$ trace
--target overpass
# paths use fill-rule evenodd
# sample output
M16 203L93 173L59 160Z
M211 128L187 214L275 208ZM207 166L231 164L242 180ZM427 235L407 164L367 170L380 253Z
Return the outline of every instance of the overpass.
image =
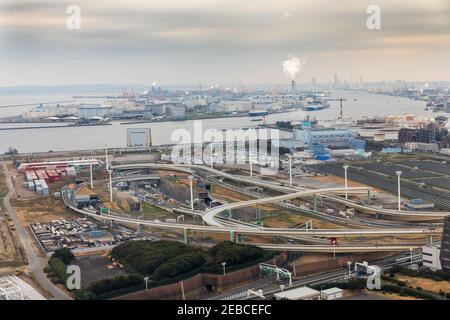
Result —
M145 220L127 217L116 214L97 214L96 211L85 209L77 209L74 197L69 195L67 187L62 192L63 199L66 205L71 209L79 213L99 219L111 220L121 222L167 229L177 229L181 230L186 229L194 231L216 232L223 233L233 232L241 234L253 235L286 236L290 235L294 236L298 235L321 236L353 236L376 235L431 235L441 234L441 230L431 229L421 229L417 228L405 229L313 229L309 230L303 229L281 228L248 227L246 226L209 226L189 224L170 223L166 222Z
M250 184L285 193L297 192L306 189L302 188L285 186L271 182L261 180L246 176L247 177L230 174L207 166L192 164L173 164L151 163L139 163L137 164L131 164L111 166L113 170L147 169L153 169L179 171L179 172L192 174L195 172L191 169L203 170L225 178L243 183ZM319 189L312 189L314 194L320 195L331 200L344 204L349 207L357 209L363 212L371 213L375 213L394 216L410 217L432 219L442 219L450 214L450 212L422 211L409 211L405 210L401 211L370 206L356 203L350 200L330 195L322 195ZM353 192L359 193L362 190L357 190ZM340 188L345 194L345 189ZM349 188L346 193L351 193Z

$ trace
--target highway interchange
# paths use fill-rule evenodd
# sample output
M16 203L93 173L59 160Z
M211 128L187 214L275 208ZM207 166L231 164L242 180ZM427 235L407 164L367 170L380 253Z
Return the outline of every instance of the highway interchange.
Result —
M117 171L124 170L155 169L176 171L188 174L195 174L196 170L206 171L223 178L270 189L283 193L282 195L229 203L209 209L202 213L196 212L184 209L185 213L200 215L205 225L172 223L131 218L116 213L102 214L101 219L109 220L172 230L184 230L185 234L189 231L217 232L229 233L232 240L238 234L270 236L295 237L306 236L310 239L320 239L316 237L348 237L394 235L423 235L427 236L440 235L441 230L427 227L421 228L401 228L343 229L306 229L268 228L232 221L227 223L225 219L218 219L218 215L224 211L267 203L278 203L291 199L308 196L315 194L353 207L385 214L431 217L438 219L450 214L449 212L421 212L399 211L361 205L336 195L346 193L356 193L367 192L368 188L337 188L309 189L290 187L275 183L244 176L230 174L207 166L195 165L179 165L155 163L145 163L113 166L110 168ZM336 245L324 244L321 238L318 244L282 244L262 243L256 245L269 250L276 250L322 252L358 252L381 251L406 251L422 247L423 243L361 244L344 244ZM98 213L88 209L77 209L74 197L66 187L63 191L63 199L68 207L78 212L99 219ZM145 175L122 177L121 180L128 179L135 181L140 179L145 180Z

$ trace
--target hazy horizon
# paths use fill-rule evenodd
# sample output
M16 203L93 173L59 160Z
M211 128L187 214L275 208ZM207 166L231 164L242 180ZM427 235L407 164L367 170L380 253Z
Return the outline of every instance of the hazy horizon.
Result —
M44 86L101 84L142 86L154 82L167 86L188 86L200 83L227 85L242 83L249 85L286 85L291 80L283 73L281 62L291 55L302 57L306 63L296 77L297 83L308 83L314 76L319 83L329 83L337 73L340 80L357 81L361 75L364 82L393 81L397 79L409 81L450 81L450 76L446 70L450 70L450 2L446 0L412 0L400 5L392 0L350 0L346 1L318 0L282 0L278 1L258 0L172 0L162 1L78 0L76 4L69 0L4 0L0 5L0 87L36 85ZM81 30L69 30L66 26L67 6L77 4L81 10ZM377 4L381 10L381 30L369 30L366 25L368 5Z

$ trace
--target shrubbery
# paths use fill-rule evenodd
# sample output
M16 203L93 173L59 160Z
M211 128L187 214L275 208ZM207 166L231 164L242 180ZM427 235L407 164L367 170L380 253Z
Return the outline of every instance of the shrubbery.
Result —
M53 254L52 257L59 258L64 264L68 265L75 260L75 257L71 250L68 248L59 248L61 249L57 249Z
M251 245L245 245L236 243L229 241L224 241L216 245L209 250L209 254L212 258L212 260L209 264L211 265L218 264L225 262L229 265L237 265L242 264L259 259L265 255L264 250L258 247Z
M69 248L60 248L54 252L49 260L48 265L44 268L44 272L48 273L49 278L56 283L61 283L65 284L68 277L67 270L67 265L74 261L75 257Z
M122 244L116 247L111 251L111 257L122 264L128 272L136 273L144 275L151 275L160 266L171 259L185 253L193 251L191 247L181 243L169 241L160 241L154 242L146 240L142 241L130 241Z
M93 283L85 290L79 290L75 293L76 299L92 299L100 295L104 295L114 291L118 292L139 287L143 283L145 275L150 278L149 286L161 285L200 272L222 272L222 262L227 262L227 270L233 270L240 266L244 267L251 263L256 263L267 256L264 250L255 246L235 243L227 241L218 244L208 250L192 247L175 241L130 241L116 246L111 252L111 256L114 260L123 265L125 269L130 275L101 280Z
M99 295L111 291L124 288L135 286L143 283L143 278L138 275L132 274L130 275L122 275L109 279L104 279L93 283L88 287L88 291L96 295Z
M168 279L173 278L193 270L202 266L206 262L202 254L197 252L192 252L190 253L184 254L174 258L158 267L152 275L152 278L156 280L161 279Z

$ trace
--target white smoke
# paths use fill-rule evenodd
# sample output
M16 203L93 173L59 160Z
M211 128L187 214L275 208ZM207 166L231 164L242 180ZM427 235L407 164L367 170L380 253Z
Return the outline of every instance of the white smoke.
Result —
M287 60L283 61L282 64L283 68L283 72L293 80L299 72L301 72L306 62L307 61L303 58L298 57L293 55L289 55Z

